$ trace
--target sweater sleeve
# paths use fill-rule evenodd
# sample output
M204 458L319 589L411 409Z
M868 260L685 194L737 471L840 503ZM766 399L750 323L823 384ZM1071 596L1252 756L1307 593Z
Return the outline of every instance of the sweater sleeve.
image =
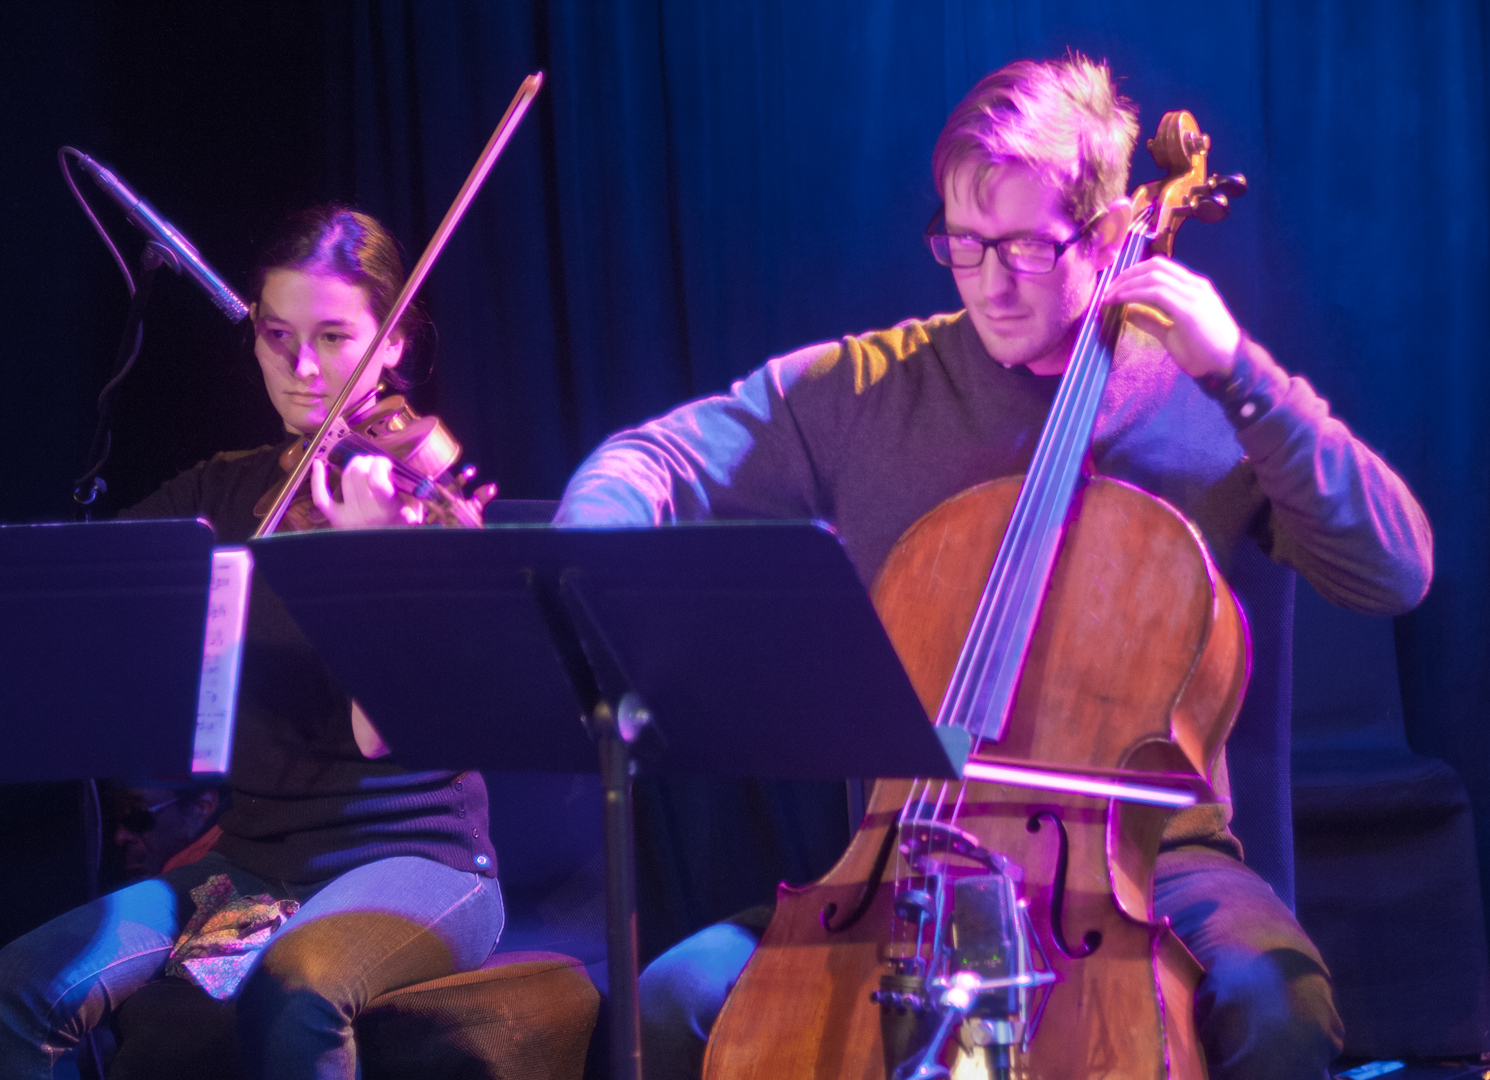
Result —
M1254 467L1259 486L1271 504L1260 540L1273 558L1296 569L1327 599L1338 606L1373 615L1396 615L1411 609L1424 598L1433 574L1433 539L1426 515L1404 481L1329 411L1328 405L1303 378L1287 376L1262 346L1245 339L1239 354L1240 375L1214 391L1236 428L1236 436Z
M825 477L833 451L838 396L833 385L841 376L843 344L814 345L771 361L734 384L729 392L688 403L665 415L607 438L571 477L554 522L569 527L650 526L715 518L831 518L832 510Z

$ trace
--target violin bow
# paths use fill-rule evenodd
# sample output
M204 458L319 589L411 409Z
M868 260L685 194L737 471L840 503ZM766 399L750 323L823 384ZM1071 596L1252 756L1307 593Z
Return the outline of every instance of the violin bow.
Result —
M543 72L534 72L524 79L490 138L364 354L345 382L306 451L286 482L281 493L251 538L257 539L274 533L315 460L324 458L350 429L341 415L353 388L371 360L403 315L514 132L526 113L543 82Z

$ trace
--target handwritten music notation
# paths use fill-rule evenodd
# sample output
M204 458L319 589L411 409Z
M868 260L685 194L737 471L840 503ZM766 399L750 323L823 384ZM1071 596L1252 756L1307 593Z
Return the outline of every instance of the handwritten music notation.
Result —
M192 773L226 773L230 766L237 691L248 607L253 560L248 548L214 548L206 616L203 657L193 749Z

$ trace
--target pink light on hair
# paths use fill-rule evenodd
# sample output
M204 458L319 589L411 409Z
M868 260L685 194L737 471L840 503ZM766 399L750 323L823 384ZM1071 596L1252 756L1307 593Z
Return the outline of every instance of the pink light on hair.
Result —
M951 113L933 151L933 173L939 194L945 198L945 185L955 171L971 165L974 196L981 202L989 174L999 166L1014 163L1025 165L1061 190L1072 222L1083 223L1126 192L1130 160L1138 134L1137 106L1116 91L1108 67L1073 51L1057 61L1017 61L982 79Z

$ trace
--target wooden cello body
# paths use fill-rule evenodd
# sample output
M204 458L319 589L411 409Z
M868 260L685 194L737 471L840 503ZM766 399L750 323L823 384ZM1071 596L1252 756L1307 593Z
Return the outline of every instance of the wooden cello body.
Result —
M1191 525L1166 504L1120 482L1098 479L1084 487L1080 515L1066 535L999 756L1100 768L1115 764L1153 772L1187 769L1206 777L1240 705L1249 663L1246 629L1237 605ZM1166 812L1156 808L990 783L968 782L957 822L1024 869L1024 896L1057 979L1028 1051L1017 1054L1013 1074L1035 1080L1077 1080L1084 1077L1203 1077L1191 1010L1200 968L1167 927L1152 918L1150 887ZM909 780L877 783L862 827L842 859L821 881L802 889L781 887L776 916L716 1024L704 1066L707 1080L800 1077L878 1080L885 1076L879 1006L870 1000L892 955L893 882L880 882L864 918L837 934L823 924L858 905L912 786ZM1019 477L973 487L941 505L908 531L886 561L872 590L875 605L928 713L936 712L1012 509ZM1089 957L1071 957L1094 930L1102 941ZM1059 913L1051 910L1062 861L1065 872ZM1069 844L1064 861L1057 827L1045 815L1058 817Z
M1093 304L1073 361L1045 431L1028 476L989 481L945 501L907 530L885 561L872 588L872 600L929 716L961 725L975 738L971 764L1059 775L1065 790L983 780L877 782L855 841L827 876L807 888L781 887L775 916L714 1025L703 1068L706 1080L1019 1077L1023 1080L1202 1078L1206 1073L1193 1021L1193 995L1203 969L1152 909L1152 880L1162 834L1173 808L1079 791L1081 778L1147 777L1189 781L1200 802L1213 798L1207 783L1241 703L1251 666L1246 621L1194 526L1168 504L1118 480L1078 475L1122 316ZM1016 889L1040 975L1014 1020L991 1022L947 1006L956 987L939 917L932 949L926 943L927 916L950 909L948 881L974 879L1001 865ZM1188 114L1171 113L1151 147L1172 176L1148 192L1153 233L1135 224L1118 263L1132 265L1177 225L1218 182L1204 176L1206 140ZM926 1002L941 993L942 1030L887 1052L885 1031L902 1038L892 1013L935 1014ZM1006 690L989 723L985 705L998 678Z

